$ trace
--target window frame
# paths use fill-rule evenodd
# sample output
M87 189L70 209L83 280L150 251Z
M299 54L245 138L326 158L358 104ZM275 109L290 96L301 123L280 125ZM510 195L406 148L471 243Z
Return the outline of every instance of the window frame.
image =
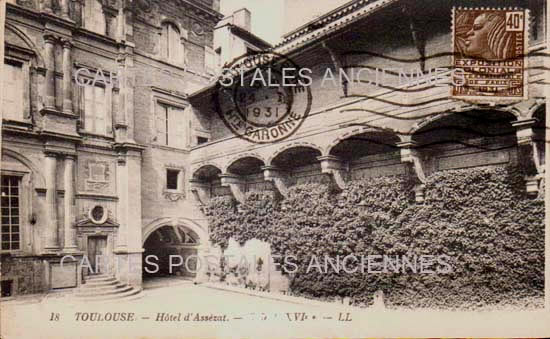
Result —
M2 170L0 173L1 177L7 176L8 177L13 177L17 178L19 186L18 190L19 194L18 198L19 202L18 210L19 222L19 248L15 249L3 250L1 245L0 248L0 254L9 254L16 255L31 251L26 242L29 236L28 233L28 222L29 220L28 215L30 208L30 204L29 200L31 195L28 188L30 184L30 173L13 170ZM0 229L0 234L2 233Z
M151 144L155 147L166 148L172 150L189 151L191 147L190 140L190 135L191 131L190 124L191 119L190 115L189 104L184 101L184 97L158 88L152 87L153 97L151 101L151 110L153 113L153 117L151 120L151 129L152 133ZM168 143L164 143L159 140L158 125L157 108L160 106L170 107L183 111L183 116L181 122L180 120L182 130L180 136L181 134L180 146L176 146L170 144L170 137L168 134ZM168 128L165 133L169 134Z
M114 115L115 109L113 106L115 103L114 97L118 94L119 88L115 84L115 82L109 82L97 81L94 83L98 70L81 64L75 64L79 68L84 68L89 71L78 75L89 84L83 85L78 85L73 78L73 85L76 89L80 122L79 125L79 133L87 135L96 136L110 139L114 138ZM86 87L94 88L93 92L95 97L96 87L102 88L104 92L104 99L105 103L104 108L105 112L104 119L105 124L104 133L98 133L95 127L95 123L98 117L94 114L92 118L94 126L94 130L89 130L86 122L87 118L86 101ZM106 80L110 81L112 73L106 70L102 70ZM92 110L95 113L95 103Z
M31 60L21 53L16 54L6 44L5 49L4 64L16 64L21 67L21 99L21 119L9 119L5 118L4 107L5 107L4 102L0 103L3 107L2 112L2 119L8 123L10 122L30 124L32 123L31 114L30 85L31 85L30 76ZM3 73L7 67L3 67ZM1 75L3 79L4 74ZM5 85L3 89L5 92Z
M175 165L168 164L164 166L165 175L162 184L163 186L161 191L164 198L172 202L175 202L186 198L186 191L185 179L186 175L185 168ZM176 189L168 189L168 171L178 171L178 176L177 180L178 188Z
M104 6L100 0L84 0L81 8L82 28L90 32L101 35L107 36L108 30L108 19L106 15ZM94 10L101 8L101 13L94 13ZM102 23L101 27L97 24ZM95 5L92 5L92 2L95 2ZM101 31L97 31L100 27ZM101 22L97 19L100 18Z
M188 38L188 33L183 27L170 20L162 20L160 27L160 55L163 61L167 62L167 63L181 67L187 65L187 47L185 43ZM172 37L171 31L176 36ZM170 52L174 49L174 53Z
M165 168L165 174L166 172L164 191L169 192L175 192L179 193L183 192L184 180L184 173L182 168L181 168L170 166L166 167ZM169 188L168 185L168 174L170 171L173 172L177 172L177 176L176 180L177 188L173 189Z

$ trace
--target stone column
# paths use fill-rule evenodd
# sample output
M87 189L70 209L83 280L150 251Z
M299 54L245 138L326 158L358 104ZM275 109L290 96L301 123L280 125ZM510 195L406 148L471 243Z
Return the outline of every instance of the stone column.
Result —
M69 14L69 1L71 0L60 0L61 12L61 16L65 19L70 19Z
M127 251L127 233L128 205L127 203L129 198L128 193L128 180L130 180L126 158L126 154L119 154L119 158L117 164L116 178L117 182L117 192L119 200L117 204L117 215L120 225L118 229L116 247L116 251L122 252Z
M45 153L45 162L46 198L46 215L44 232L43 236L45 239L45 243L44 250L47 252L54 252L59 250L58 228L57 221L57 206L56 202L57 196L57 191L56 180L57 154L49 152Z
M117 217L119 224L115 251L117 262L117 277L120 281L135 287L140 287L142 283L142 230L141 207L141 152L143 148L137 146L119 145L116 149L119 158L116 173L118 202L117 203Z
M44 38L45 60L46 68L45 97L45 107L49 109L55 109L55 45L56 37L52 35L45 35Z
M64 197L64 213L65 217L64 222L64 245L63 252L73 252L77 251L76 238L76 232L73 224L75 217L74 211L75 209L75 189L74 174L75 156L71 155L65 156L64 166L64 188L65 192Z
M124 8L121 6L118 11L117 19L116 40L119 42L124 41L126 40L125 27L126 20Z
M63 43L63 111L72 114L73 110L72 93L72 60L71 53L72 43L68 40L64 40Z
M525 175L526 187L527 194L539 194L540 182L543 177L543 166L541 165L539 152L534 139L534 134L533 127L536 123L536 119L523 119L512 122L512 126L516 128L516 132L518 148L518 160L519 164L522 168Z

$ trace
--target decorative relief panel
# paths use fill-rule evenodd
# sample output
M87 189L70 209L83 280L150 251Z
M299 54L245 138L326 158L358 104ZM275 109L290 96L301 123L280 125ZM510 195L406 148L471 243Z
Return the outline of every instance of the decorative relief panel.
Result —
M159 6L157 1L149 0L138 0L133 2L134 12L137 16L141 20L155 26L159 26Z
M79 193L97 193L101 195L113 195L116 193L115 180L115 171L114 162L104 158L79 156L78 165L78 185Z
M185 198L185 193L181 192L176 192L165 191L163 194L164 198L170 201L175 202L179 200L184 200Z
M108 189L109 185L109 175L110 177L109 168L109 164L106 162L87 161L84 167L86 175L85 186L86 191L93 191L100 192Z

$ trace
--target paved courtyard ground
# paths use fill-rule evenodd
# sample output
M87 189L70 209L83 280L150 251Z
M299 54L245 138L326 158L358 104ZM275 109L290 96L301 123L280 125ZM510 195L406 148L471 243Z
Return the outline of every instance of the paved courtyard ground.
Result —
M469 313L451 312L348 310L333 304L307 304L289 301L275 300L181 282L162 287L156 286L146 290L142 298L131 301L92 302L82 303L69 298L51 296L32 303L5 303L1 305L1 339L75 338L156 338L250 338L317 337L321 338L342 337L389 336L400 328L407 330L407 337L428 336L420 328L430 327L429 336L449 336L449 330L465 336L471 336L471 332L459 323L467 324L478 331L484 327L492 328L492 337L502 332L501 336L530 337L540 336L540 329L528 325L540 317L550 320L548 313L540 311L513 314L504 312L484 313ZM519 326L521 318L526 326Z

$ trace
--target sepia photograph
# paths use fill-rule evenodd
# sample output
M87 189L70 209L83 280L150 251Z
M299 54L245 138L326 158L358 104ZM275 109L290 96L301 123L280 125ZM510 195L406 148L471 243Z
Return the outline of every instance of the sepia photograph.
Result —
M0 283L0 339L51 338L129 339L162 338L541 338L550 336L550 244L546 176L550 89L550 2L543 0L0 0L0 172L1 176Z

